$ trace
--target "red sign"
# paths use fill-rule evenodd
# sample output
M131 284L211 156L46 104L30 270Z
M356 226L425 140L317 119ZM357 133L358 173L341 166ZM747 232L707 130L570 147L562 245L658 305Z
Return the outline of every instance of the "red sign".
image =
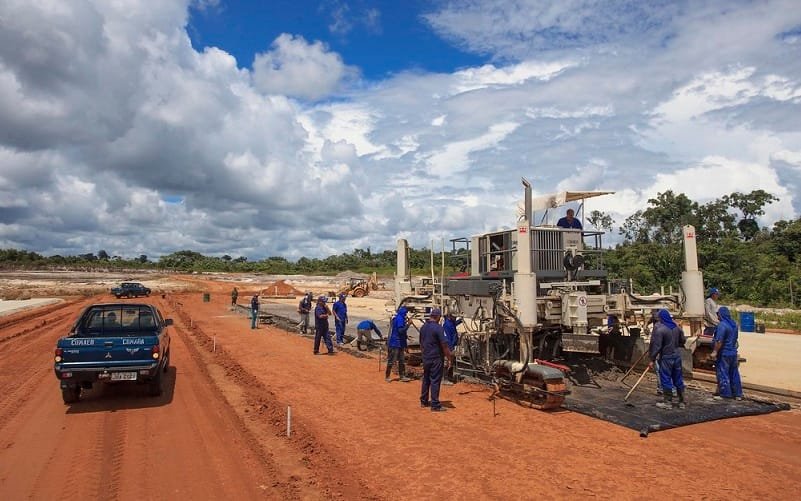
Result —
M527 227L525 226L520 226L519 229L519 233L521 234L525 234L527 231Z

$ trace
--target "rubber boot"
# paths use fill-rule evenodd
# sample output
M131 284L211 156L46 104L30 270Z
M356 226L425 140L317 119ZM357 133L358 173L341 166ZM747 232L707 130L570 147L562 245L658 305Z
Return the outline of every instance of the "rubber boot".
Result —
M686 407L686 403L684 397L684 389L677 389L678 399L678 403L675 405L680 409L685 409Z
M655 404L658 408L663 409L672 409L672 392L666 392L662 395L664 400L662 402L658 402Z

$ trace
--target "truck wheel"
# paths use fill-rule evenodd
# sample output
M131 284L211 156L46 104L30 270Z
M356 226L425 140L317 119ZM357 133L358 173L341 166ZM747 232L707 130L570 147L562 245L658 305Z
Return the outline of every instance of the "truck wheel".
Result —
M163 372L167 373L169 369L170 359L170 351L168 350L165 354Z
M354 297L358 298L363 297L367 295L367 291L363 288L360 287L353 290L351 294Z
M64 404L69 404L77 402L80 398L80 394L81 390L79 386L73 386L75 387L62 388L62 396Z
M119 299L121 298L121 295L115 295L116 298Z
M148 395L154 397L162 395L162 371L158 371L154 377L150 382L148 388Z

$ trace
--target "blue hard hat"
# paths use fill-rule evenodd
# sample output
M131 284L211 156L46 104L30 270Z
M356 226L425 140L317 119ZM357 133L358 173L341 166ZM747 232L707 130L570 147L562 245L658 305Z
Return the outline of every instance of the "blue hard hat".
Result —
M343 299L347 297L347 294L343 293L340 293L339 296L340 299Z
M712 287L709 290L709 296L711 296L714 294L720 294L720 292L718 288Z
M326 303L328 299L327 296L322 295L318 297L318 302L321 302Z
M442 313L440 309L441 308L433 308L430 312L429 316L430 315L432 317L441 317Z

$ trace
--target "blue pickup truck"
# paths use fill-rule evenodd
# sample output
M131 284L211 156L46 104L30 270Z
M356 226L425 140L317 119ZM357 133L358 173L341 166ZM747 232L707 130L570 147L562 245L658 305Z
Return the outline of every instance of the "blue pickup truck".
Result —
M143 296L148 297L151 293L151 289L146 287L142 284L137 282L123 282L117 287L111 288L111 293L117 298L127 297L127 298Z
M170 356L170 336L167 328L172 324L172 320L163 318L157 308L148 304L110 303L90 305L80 315L68 335L59 339L55 350L54 367L55 375L59 379L64 403L69 404L78 401L83 389L91 389L95 383L135 383L148 385L148 393L153 397L162 393L162 375L168 371Z

